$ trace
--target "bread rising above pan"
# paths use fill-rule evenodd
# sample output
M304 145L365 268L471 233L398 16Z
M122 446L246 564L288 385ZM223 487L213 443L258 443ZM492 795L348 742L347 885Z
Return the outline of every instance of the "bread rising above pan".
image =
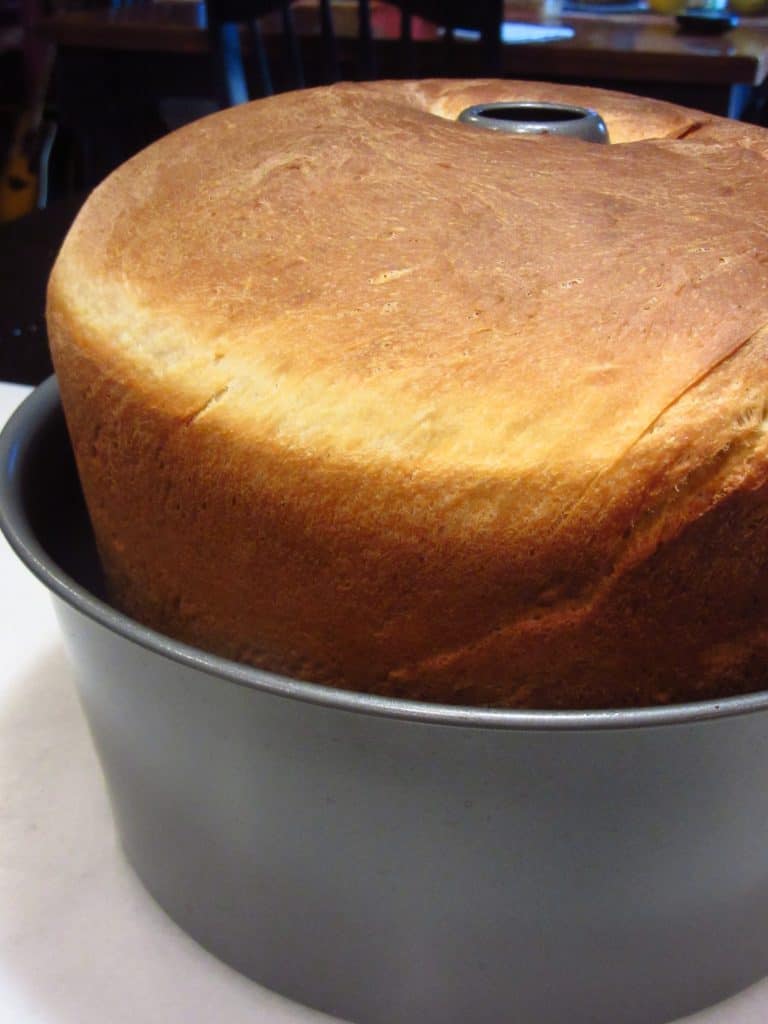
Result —
M125 164L92 194L62 248L48 288L51 345L82 482L114 600L123 610L163 632L221 654L318 683L426 700L523 707L614 707L700 698L763 688L768 647L768 182L765 132L676 107L612 93L528 83L449 82L353 84L289 94L222 112L171 135ZM474 103L518 99L556 100L598 108L610 128L610 147L557 138L517 139L455 122L459 110Z

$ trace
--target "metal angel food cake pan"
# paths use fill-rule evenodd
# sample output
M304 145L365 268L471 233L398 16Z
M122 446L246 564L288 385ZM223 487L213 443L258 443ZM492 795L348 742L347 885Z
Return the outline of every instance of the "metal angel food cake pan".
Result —
M526 1021L541 1024L659 1024L722 999L768 972L768 693L653 709L569 712L488 710L384 699L294 681L223 660L154 633L112 609L105 599L54 381L50 380L25 401L2 435L2 527L19 556L51 591L67 646L77 669L81 699L101 760L125 854L155 899L199 942L242 972L296 1000L360 1024Z

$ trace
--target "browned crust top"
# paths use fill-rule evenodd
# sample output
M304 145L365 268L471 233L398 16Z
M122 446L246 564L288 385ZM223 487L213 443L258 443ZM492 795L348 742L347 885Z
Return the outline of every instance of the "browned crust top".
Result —
M334 451L503 470L550 463L572 473L572 436L580 435L579 473L612 463L682 394L765 325L768 314L768 277L765 273L768 188L764 157L748 133L718 144L716 124L676 108L577 90L574 96L602 107L615 136L610 148L552 138L532 143L484 132L440 117L482 97L518 96L522 86L504 83L400 85L387 83L293 93L218 114L161 141L121 168L91 197L63 249L51 283L52 312L74 313L84 328L84 342L103 347L106 356L174 387L205 413L249 410L260 432L277 430L286 443Z

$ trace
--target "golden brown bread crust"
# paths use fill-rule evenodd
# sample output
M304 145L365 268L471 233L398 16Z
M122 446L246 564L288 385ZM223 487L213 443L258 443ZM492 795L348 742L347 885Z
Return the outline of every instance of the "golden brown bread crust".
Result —
M49 288L49 329L62 395L96 535L117 603L144 622L219 653L319 682L423 699L535 707L620 706L716 695L763 687L768 640L768 443L765 424L768 387L768 191L765 132L680 108L593 90L504 82L421 82L348 85L281 96L200 121L138 155L101 186L81 213L58 259ZM470 103L514 98L559 99L599 108L615 145L498 137L449 120Z

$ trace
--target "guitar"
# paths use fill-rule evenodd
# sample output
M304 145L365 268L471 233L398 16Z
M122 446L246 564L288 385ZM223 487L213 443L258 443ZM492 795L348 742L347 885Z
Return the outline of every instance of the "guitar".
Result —
M47 166L56 131L56 124L44 120L45 103L52 72L55 52L53 47L48 47L33 89L31 101L18 120L0 178L0 221L10 221L45 205L47 200Z

